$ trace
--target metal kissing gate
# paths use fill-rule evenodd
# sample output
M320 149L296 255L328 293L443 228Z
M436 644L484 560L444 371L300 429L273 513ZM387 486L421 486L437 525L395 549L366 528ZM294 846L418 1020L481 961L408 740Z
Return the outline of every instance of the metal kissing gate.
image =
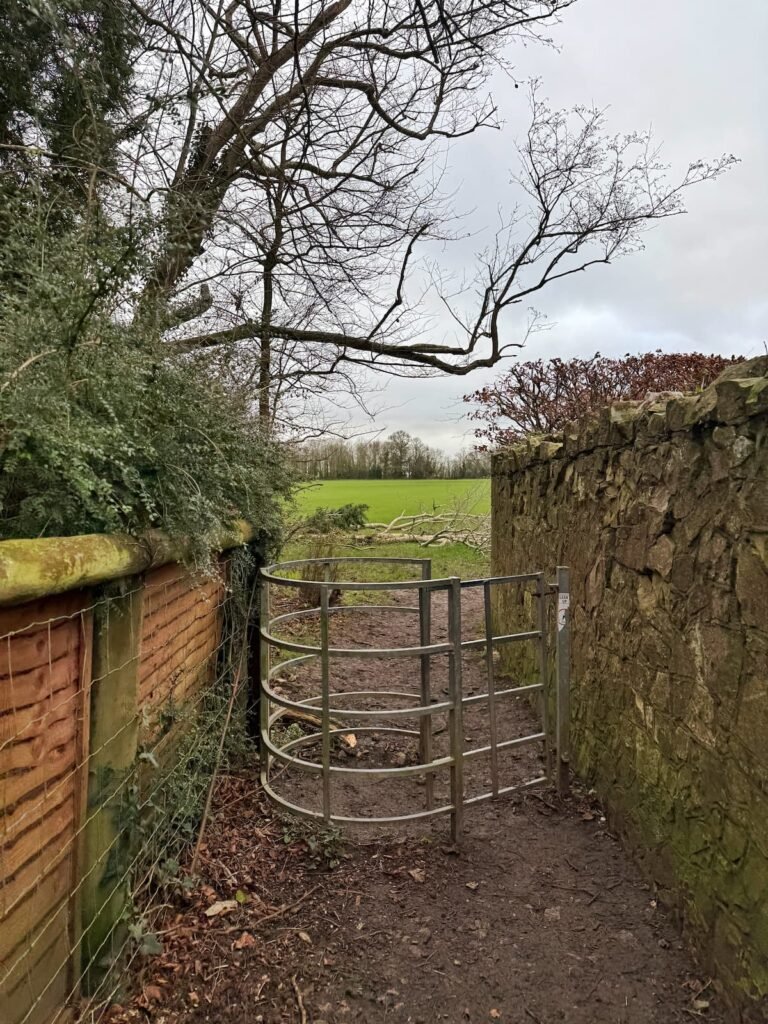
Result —
M569 569L558 567L555 582L547 582L544 572L469 580L456 577L431 579L431 559L387 558L329 558L286 562L261 569L261 690L260 694L261 782L270 798L293 813L331 823L388 824L450 814L453 841L460 840L464 807L522 789L555 782L562 793L568 788L569 730ZM334 786L359 781L422 778L421 807L398 814L340 813L334 809ZM398 647L330 646L330 621L339 615L373 615L373 622L386 614L418 615L418 644ZM344 659L416 659L419 668L413 689L332 689L332 667ZM340 742L354 732L355 737L382 733L413 745L416 762L365 768L337 754ZM505 585L530 594L528 605L535 614L533 629L510 634L495 634L492 619L492 590ZM530 681L497 687L494 653L496 646L530 642L537 650ZM499 737L500 709L505 699L538 694L540 730L512 738ZM544 745L543 769L533 777L504 786L500 777L500 754L535 742ZM395 581L341 581L333 578L343 564L363 568L372 564L416 568L421 578ZM483 598L483 636L462 639L462 592L481 587ZM462 683L462 654L475 649L484 652L485 693L465 693ZM350 593L416 591L418 605L333 603ZM271 615L271 598L274 588L297 588L316 599L316 606ZM475 796L467 795L464 778L469 761L484 756L490 763L490 787ZM474 705L481 705L488 722L488 744L471 746L464 729L464 715ZM432 694L433 660L439 656L447 660L447 694L444 700ZM304 682L313 692L287 695L301 666L316 670L319 664L319 679ZM442 602L447 597L445 639L435 639L433 604ZM276 780L287 772L302 780L289 797L277 791ZM284 727L289 718L311 723L314 732L297 736ZM439 733L443 751L435 750L434 716L446 716L447 728ZM435 784L448 773L448 788L442 800ZM348 665L344 682L357 678ZM317 634L307 643L307 626ZM287 652L291 657L275 657L272 651ZM304 751L320 747L314 757Z

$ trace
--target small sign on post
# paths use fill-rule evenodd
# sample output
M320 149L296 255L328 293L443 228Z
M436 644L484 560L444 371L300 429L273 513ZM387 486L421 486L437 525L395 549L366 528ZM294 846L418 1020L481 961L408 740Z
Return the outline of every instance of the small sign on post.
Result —
M568 592L564 593L560 592L558 595L558 631L565 629L567 625L567 614L570 604L570 596Z

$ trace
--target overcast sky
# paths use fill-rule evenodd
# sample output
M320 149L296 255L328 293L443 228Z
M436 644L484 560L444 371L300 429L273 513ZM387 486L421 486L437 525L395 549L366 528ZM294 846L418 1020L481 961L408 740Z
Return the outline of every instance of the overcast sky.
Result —
M768 105L768 0L580 0L553 32L560 52L534 47L511 50L519 78L541 77L543 93L556 108L585 103L608 108L609 128L618 131L652 128L656 140L664 143L663 155L680 174L691 160L733 152L741 164L718 181L702 184L687 194L688 215L658 224L647 234L645 251L546 288L535 303L549 318L551 329L533 338L518 358L623 353L655 350L761 354L768 339ZM525 91L500 78L493 91L506 121L505 131L477 134L451 150L447 177L459 210L473 210L472 227L479 235L496 227L499 207L510 206L509 172L514 165L513 142L526 125ZM461 396L502 371L481 371L467 378L387 382L386 407L374 424L386 431L405 429L451 451L471 441L470 425L462 418ZM456 244L448 260L470 264L477 238Z

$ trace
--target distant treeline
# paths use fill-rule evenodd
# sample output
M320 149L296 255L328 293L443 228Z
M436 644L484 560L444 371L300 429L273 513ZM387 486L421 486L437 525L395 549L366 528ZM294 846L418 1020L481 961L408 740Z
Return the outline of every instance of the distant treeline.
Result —
M470 449L451 455L430 447L419 438L397 430L387 438L350 441L326 438L306 442L295 450L293 458L298 474L306 480L345 479L454 479L483 478L489 475L489 454Z

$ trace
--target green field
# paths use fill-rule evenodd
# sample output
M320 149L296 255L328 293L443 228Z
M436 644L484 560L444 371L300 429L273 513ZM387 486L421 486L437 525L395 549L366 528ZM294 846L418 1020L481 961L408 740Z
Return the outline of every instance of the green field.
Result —
M433 480L334 480L304 485L296 497L298 510L305 515L320 507L334 508L347 504L368 504L367 519L372 522L389 522L402 513L411 515L440 509L447 510L459 505L462 511L479 515L490 511L490 480Z

